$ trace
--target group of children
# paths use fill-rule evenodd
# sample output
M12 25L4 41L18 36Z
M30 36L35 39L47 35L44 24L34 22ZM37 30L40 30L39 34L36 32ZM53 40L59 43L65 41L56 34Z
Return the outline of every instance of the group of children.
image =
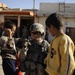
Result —
M0 39L1 52L2 60L3 60L2 63L3 71L5 75L23 75L23 71L24 73L24 75L74 75L75 73L74 74L75 66L74 53L74 44L70 37L63 32L63 28L62 28L63 26L61 18L59 14L55 13L54 13L50 15L49 15L46 20L46 26L49 33L54 37L49 46L49 43L47 41L42 39L42 37L45 33L45 29L44 29L43 25L39 24L41 23L36 23L32 24L30 28L31 36L31 40L30 40L23 38L24 39L20 38L13 38L13 34L14 34L16 29L16 25L12 22L10 21L6 21L4 24L4 31Z

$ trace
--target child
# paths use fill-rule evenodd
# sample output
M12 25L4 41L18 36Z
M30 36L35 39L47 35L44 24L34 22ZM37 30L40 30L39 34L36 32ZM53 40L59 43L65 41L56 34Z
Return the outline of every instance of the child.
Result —
M5 75L17 75L16 66L15 68L16 56L16 50L15 46L14 39L12 36L14 35L16 29L16 25L11 21L6 21L4 24L4 30L3 34L0 39L1 52L2 60L2 65L3 71Z
M52 41L50 45L49 51L46 59L45 60L46 66L47 64L46 71L49 75L72 75L73 71L75 68L74 55L73 57L74 51L74 44L70 37L64 33L62 28L63 26L60 15L56 13L52 13L54 14L49 15L47 19L46 20L46 25L48 30L52 36L56 36L55 37Z

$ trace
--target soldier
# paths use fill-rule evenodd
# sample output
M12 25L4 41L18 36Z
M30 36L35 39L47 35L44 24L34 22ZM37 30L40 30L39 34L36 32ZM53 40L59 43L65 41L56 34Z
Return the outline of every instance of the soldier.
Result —
M31 25L30 30L31 34L31 38L33 38L28 42L30 42L30 46L29 44L28 49L26 57L24 63L25 67L24 65L25 69L24 72L25 70L25 75L41 75L45 74L46 75L45 70L44 70L46 66L44 63L44 60L47 55L47 52L49 47L49 43L45 40L42 39L42 36L45 34L43 25L42 25L38 23L33 23L35 24Z

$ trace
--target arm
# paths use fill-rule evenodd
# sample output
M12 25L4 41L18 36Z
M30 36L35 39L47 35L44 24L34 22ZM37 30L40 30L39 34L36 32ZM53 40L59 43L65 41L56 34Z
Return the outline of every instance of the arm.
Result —
M59 53L60 51L60 58L61 56L60 61L61 66L60 71L60 75L68 75L70 71L70 68L72 59L70 55L71 54L69 51L69 49L72 53L72 50L74 50L74 44L73 43L71 44L70 40L68 45L67 39L63 39L60 44Z

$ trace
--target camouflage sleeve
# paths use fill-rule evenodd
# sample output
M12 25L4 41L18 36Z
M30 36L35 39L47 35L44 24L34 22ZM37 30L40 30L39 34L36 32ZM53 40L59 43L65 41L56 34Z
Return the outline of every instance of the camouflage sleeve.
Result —
M50 44L46 41L45 41L47 46L47 50L49 50Z

